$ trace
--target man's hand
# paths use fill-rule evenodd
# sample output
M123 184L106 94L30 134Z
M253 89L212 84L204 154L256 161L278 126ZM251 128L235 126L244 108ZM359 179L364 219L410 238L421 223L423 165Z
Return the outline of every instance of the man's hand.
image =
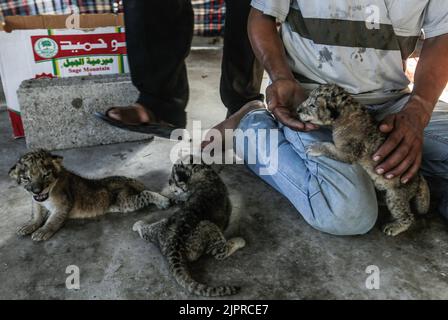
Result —
M299 106L307 98L305 92L295 80L280 79L273 82L266 90L267 103L269 111L275 116L277 120L294 130L301 131L307 131L316 130L318 127L312 124L299 121L295 115L295 108Z
M266 93L268 108L279 121L292 129L302 131L316 130L316 126L309 124L305 124L298 120L293 113L295 113L294 109L300 105L307 97L304 91L295 79L287 60L283 44L278 32L275 18L267 15L252 7L249 17L248 26L248 33L252 47L257 58L262 64L272 80L272 84L267 88Z
M388 179L392 179L396 177L401 177L402 183L406 183L417 174L422 161L423 135L424 130L430 119L430 115L418 99L411 98L406 107L400 112L396 114L390 115L383 120L380 126L380 130L385 133L390 133L386 141L373 156L373 160L379 164L375 169L377 173L383 175Z
M385 178L401 177L402 183L406 183L418 172L422 159L423 131L428 124L435 106L448 81L448 69L439 67L448 63L448 33L441 36L425 39L416 71L415 76L415 81L413 93L407 105L403 111L395 115L391 115L385 119L380 127L380 131L391 134L383 146L375 153L374 158L379 164L376 169L378 174L385 174Z

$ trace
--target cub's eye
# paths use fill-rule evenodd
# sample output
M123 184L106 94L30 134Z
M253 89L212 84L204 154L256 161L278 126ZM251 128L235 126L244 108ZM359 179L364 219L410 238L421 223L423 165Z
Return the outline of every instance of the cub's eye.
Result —
M43 176L45 178L49 177L51 175L51 171L47 171L49 172L44 173Z
M22 176L21 179L22 181L29 182L30 180L30 178L26 176Z

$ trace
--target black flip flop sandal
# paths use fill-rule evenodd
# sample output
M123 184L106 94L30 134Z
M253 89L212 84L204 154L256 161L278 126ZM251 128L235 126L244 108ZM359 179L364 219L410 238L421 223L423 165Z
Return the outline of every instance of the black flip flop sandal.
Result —
M182 128L178 128L173 126L161 124L146 124L134 125L126 124L120 121L111 118L107 115L109 110L105 113L95 112L94 116L103 121L113 126L124 130L153 135L159 137L163 138L170 139L172 132L177 129L184 129Z

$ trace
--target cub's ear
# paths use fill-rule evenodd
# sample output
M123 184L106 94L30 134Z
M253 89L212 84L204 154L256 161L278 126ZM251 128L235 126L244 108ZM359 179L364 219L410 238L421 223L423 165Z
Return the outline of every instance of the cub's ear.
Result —
M19 173L19 169L17 165L18 164L15 165L9 170L8 174L11 178L16 180L18 184L19 182L20 184Z
M61 165L63 160L63 157L58 155L53 155L52 153L52 159L55 164L57 164Z
M192 154L188 154L190 155L184 156L184 157L180 159L180 164L183 168L184 167L188 165L193 165L194 163L194 159L195 159L193 155Z
M330 116L332 120L336 120L340 115L340 113L338 109L336 108L338 107L331 106L328 108L330 112Z

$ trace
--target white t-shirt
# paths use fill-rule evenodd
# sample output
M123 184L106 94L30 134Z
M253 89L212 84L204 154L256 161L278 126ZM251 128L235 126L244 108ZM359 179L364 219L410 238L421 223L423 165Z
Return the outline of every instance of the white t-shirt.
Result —
M356 96L362 102L368 104L379 104L400 96L408 89L409 81L405 74L404 61L412 54L423 29L426 39L448 33L448 0L252 0L251 5L265 14L275 17L282 23L281 35L287 54L290 67L304 87L312 89L318 84L329 83L337 83Z

